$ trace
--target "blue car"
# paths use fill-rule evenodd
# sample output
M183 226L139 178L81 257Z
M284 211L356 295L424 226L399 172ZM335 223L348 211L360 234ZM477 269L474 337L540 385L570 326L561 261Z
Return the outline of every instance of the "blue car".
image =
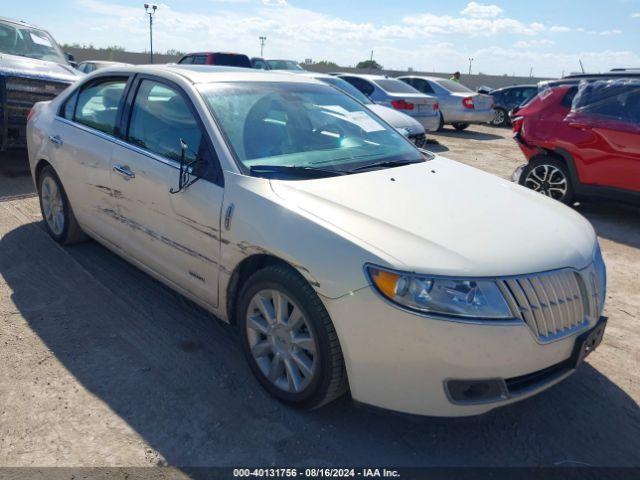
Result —
M537 94L538 90L537 85L517 85L494 90L489 93L494 98L494 104L495 114L491 124L495 126L508 126L510 122L509 112L527 102Z

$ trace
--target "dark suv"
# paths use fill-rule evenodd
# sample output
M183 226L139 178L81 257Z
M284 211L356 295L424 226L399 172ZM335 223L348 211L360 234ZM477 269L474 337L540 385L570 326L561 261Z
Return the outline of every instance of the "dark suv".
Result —
M529 163L514 172L514 180L525 186L570 205L576 198L597 195L640 203L640 75L621 75L601 75L577 76L543 84L537 96L527 104L516 111L513 121L515 138Z
M246 68L252 68L251 62L248 56L243 54L219 52L198 52L196 53L190 53L182 57L177 63L182 64L209 65L228 66Z

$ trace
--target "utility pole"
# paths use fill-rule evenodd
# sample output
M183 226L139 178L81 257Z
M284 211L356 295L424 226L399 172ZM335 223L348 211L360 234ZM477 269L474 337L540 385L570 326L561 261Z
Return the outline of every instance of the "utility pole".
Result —
M468 74L471 75L472 71L472 63L474 60L474 58L470 57L469 58L469 67Z
M373 65L373 60L374 52L372 49L370 57L369 72L370 73L371 73Z
M533 70L533 66L531 66L530 71L529 77L532 78L533 74L532 76Z
M263 54L265 42L266 42L267 38L266 36L261 36L259 37L260 43L260 56L262 59L264 55Z
M153 4L148 4L144 3L145 12L149 17L149 21L150 43L150 63L153 64L153 31L152 33L153 17L157 9L157 5Z

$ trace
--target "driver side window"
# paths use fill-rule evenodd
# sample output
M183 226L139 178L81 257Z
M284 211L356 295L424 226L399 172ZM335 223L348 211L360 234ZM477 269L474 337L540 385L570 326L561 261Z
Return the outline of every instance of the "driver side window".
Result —
M201 130L186 101L179 92L166 85L149 80L143 80L139 86L131 112L128 140L135 145L162 156L179 162L181 158L181 152L180 139L184 140L188 147L184 157L187 162L195 160L203 138Z

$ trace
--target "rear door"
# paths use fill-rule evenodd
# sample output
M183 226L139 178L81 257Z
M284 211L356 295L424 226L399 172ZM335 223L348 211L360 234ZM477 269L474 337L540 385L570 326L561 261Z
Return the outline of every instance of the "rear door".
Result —
M75 214L82 226L105 238L112 238L119 226L113 218L103 213L116 210L116 194L111 185L110 168L111 154L120 133L118 127L129 76L109 76L94 79L75 91L63 104L54 123L50 139L52 145L50 156L67 193Z
M122 229L121 241L123 249L141 263L187 293L214 307L218 301L218 275L220 214L223 198L223 178L216 154L196 110L187 94L177 85L155 77L139 76L129 95L123 121L124 141L115 147L112 156L112 184L119 192L117 217ZM186 144L185 160L189 162L198 161L197 169L201 177L184 190L178 190L180 162L182 154L181 141Z
M565 123L575 131L575 143L584 163L583 182L594 185L611 187L640 192L640 87L629 87L621 90L614 95L597 97L594 102L581 107L567 116Z

